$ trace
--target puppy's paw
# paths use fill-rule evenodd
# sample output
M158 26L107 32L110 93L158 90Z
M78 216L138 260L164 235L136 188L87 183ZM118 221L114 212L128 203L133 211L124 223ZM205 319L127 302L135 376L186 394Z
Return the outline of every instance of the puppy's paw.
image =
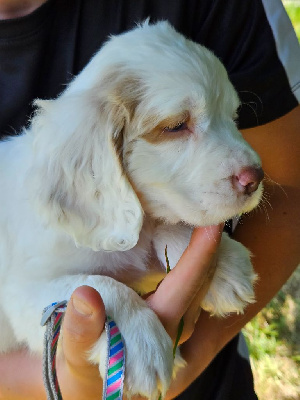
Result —
M202 308L214 315L223 316L229 313L242 313L247 304L255 302L255 296L253 287L257 277L253 269L250 258L250 253L242 244L231 239L225 234L223 234L219 250L216 270L208 292L201 304Z
M124 339L126 351L126 361L124 387L124 391L129 397L135 395L141 395L149 399L157 400L160 393L164 396L170 384L174 364L172 350L172 341L153 311L145 307L132 314L130 320L126 320L121 318L115 319ZM89 359L94 363L98 363L101 376L104 378L106 370L107 354L106 334L104 331L100 338L91 351ZM179 364L179 357L176 363Z

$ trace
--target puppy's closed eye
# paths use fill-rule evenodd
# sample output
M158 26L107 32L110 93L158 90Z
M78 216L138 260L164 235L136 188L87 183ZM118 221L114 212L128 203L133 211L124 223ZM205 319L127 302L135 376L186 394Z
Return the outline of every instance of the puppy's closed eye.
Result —
M147 141L153 144L159 144L159 143L171 141L177 138L181 138L187 135L191 132L189 127L191 119L188 111L180 114L175 117L170 117L163 120L158 124L155 128L143 135L143 138Z
M163 131L166 132L178 132L183 131L189 128L188 127L187 121L183 121L181 122L180 122L174 126L169 126L165 127Z

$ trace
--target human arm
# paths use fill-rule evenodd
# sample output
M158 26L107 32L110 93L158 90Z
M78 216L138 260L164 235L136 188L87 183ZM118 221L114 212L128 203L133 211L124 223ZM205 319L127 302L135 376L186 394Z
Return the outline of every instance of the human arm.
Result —
M211 317L203 311L199 318L194 332L191 338L181 346L181 351L188 364L185 370L180 371L170 390L167 398L170 399L182 391L203 371L225 344L239 332L243 326L267 304L289 277L300 262L300 167L300 134L299 130L300 122L300 105L291 112L285 116L271 123L243 132L245 138L261 156L264 169L268 177L266 181L266 197L271 205L265 204L268 215L262 207L243 218L243 223L238 226L235 237L250 249L254 255L253 262L255 269L259 276L259 280L256 286L256 302L248 307L243 315L235 315L222 319ZM271 179L276 182L272 184Z
M103 330L105 315L104 305L99 294L93 289L89 287L80 287L74 292L68 305L68 309L64 320L63 333L63 351L57 361L57 367L59 378L62 383L62 391L66 398L81 399L88 395L90 399L99 398L99 394L102 384L97 366L92 366L86 359L86 352L94 343L98 338ZM42 358L28 353L27 349L22 349L6 354L0 354L0 400L46 400L46 393L43 385L42 368ZM92 395L98 393L98 397ZM77 309L73 308L75 304Z

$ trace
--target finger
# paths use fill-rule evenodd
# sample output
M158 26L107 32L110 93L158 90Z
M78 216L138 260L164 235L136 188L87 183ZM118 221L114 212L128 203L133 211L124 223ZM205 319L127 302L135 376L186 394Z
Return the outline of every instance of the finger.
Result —
M90 366L89 362L87 360L87 353L100 336L104 328L105 320L105 310L103 302L99 293L91 287L83 286L75 290L69 302L63 324L63 330L62 343L64 356L69 364L76 368Z
M223 226L218 226L204 227L194 229L189 245L183 254L176 266L165 278L161 283L154 294L147 299L150 306L157 314L169 333L175 329L180 319L186 312L200 288L204 283L212 261L219 244Z
M183 343L189 339L193 333L197 322L201 312L201 304L208 290L214 275L216 264L215 260L213 260L209 269L206 275L205 281L203 283L198 292L194 297L189 307L184 315L184 329L179 341L179 345Z

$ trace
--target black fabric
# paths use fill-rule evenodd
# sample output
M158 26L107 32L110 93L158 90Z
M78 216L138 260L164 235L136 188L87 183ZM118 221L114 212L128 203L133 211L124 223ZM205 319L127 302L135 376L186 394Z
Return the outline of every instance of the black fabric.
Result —
M192 39L210 48L224 63L243 103L251 103L251 107L245 105L240 109L239 126L245 128L265 123L283 115L296 106L297 102L289 87L286 74L277 56L274 40L260 0L175 0L171 1L155 0L50 0L29 16L13 20L0 21L0 131L2 137L18 133L23 125L28 124L32 110L32 101L36 98L54 98L61 92L72 77L80 72L110 34L116 34L133 27L136 23L150 17L152 21L167 19L180 31ZM253 400L257 398L253 389L253 382L249 363L238 351L238 336L225 347L206 370L178 400ZM253 103L256 109L253 113Z
M176 400L258 400L253 387L253 378L249 361L246 355L241 354L239 342L244 340L240 335L233 339L217 356L205 371L202 373L200 377L187 388L184 393L177 397Z
M275 43L260 0L229 0L175 0L171 2L159 0L113 0L109 1L93 0L50 0L30 16L12 20L0 21L0 131L2 136L19 132L22 126L26 124L32 111L31 103L34 98L52 98L57 96L74 75L78 74L110 34L116 34L133 27L135 23L150 17L152 21L163 19L168 19L176 28L187 36L207 46L223 61L229 72L230 77L240 95L243 105L240 112L239 127L245 128L265 123L283 115L296 106L297 102L289 87L286 74L277 56Z

